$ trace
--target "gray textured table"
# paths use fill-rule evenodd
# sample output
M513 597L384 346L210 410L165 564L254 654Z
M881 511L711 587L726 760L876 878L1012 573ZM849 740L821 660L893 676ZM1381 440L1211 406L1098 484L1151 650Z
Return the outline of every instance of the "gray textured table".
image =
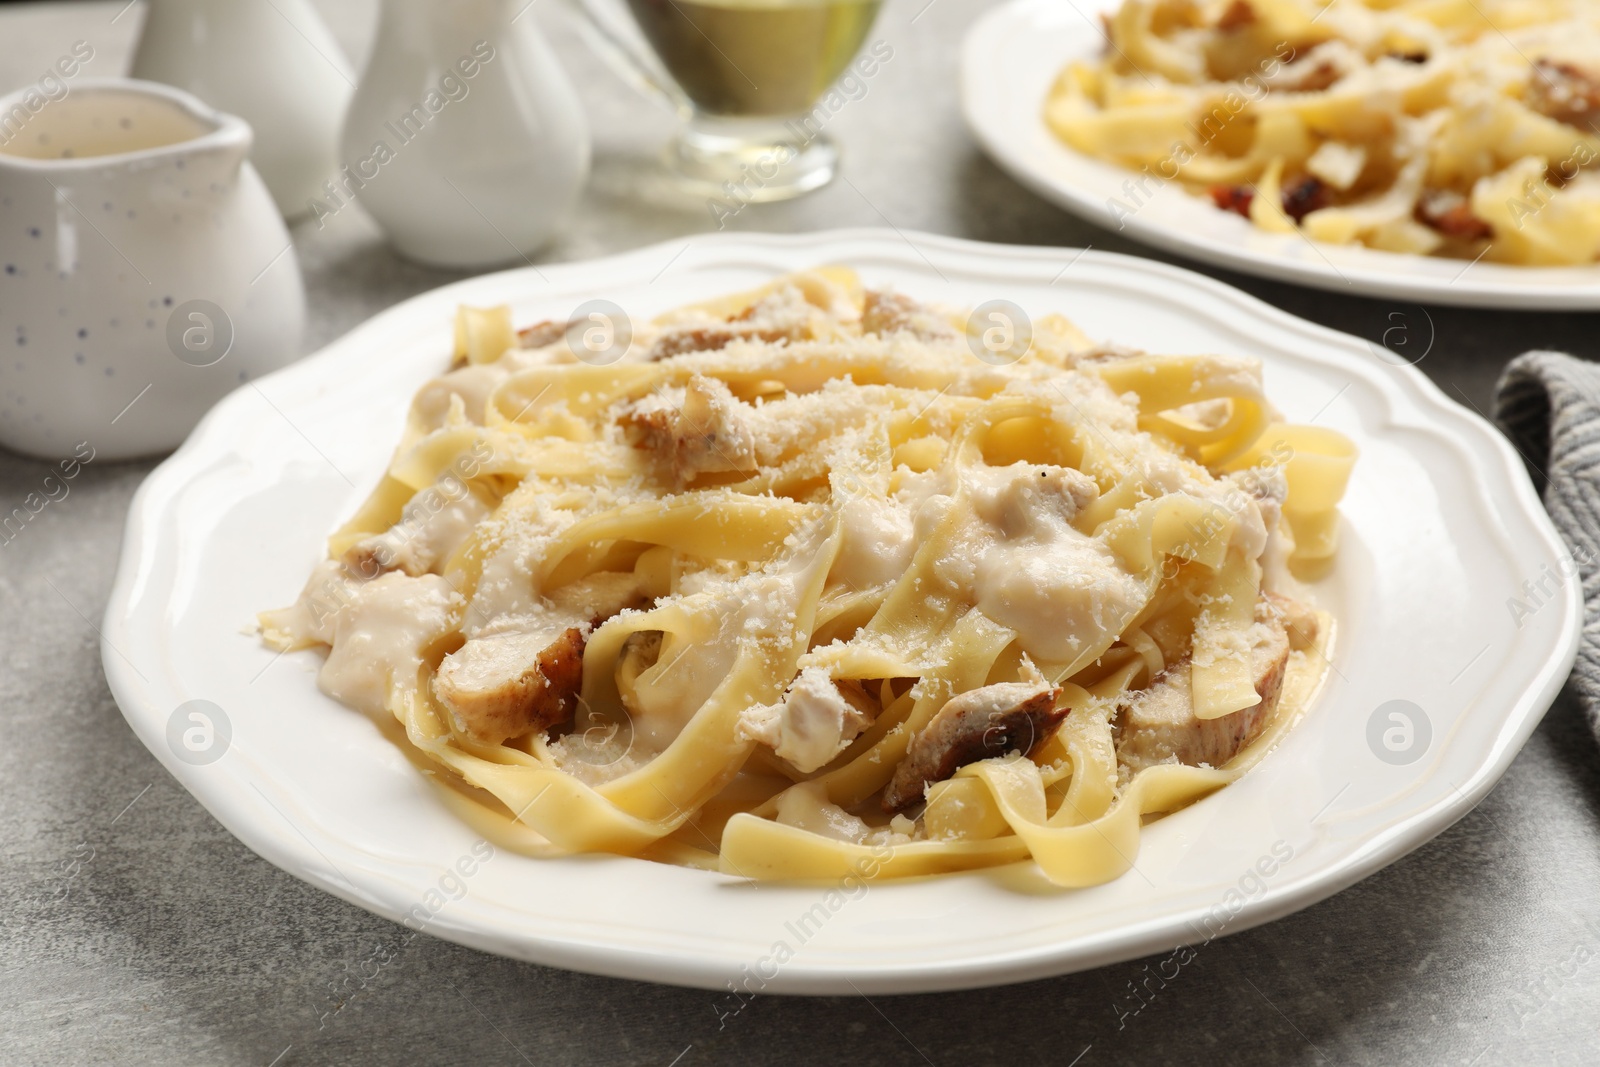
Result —
M719 1030L715 994L584 976L511 962L422 936L405 943L379 977L349 1001L329 992L401 929L298 882L243 848L169 777L126 728L103 679L96 628L113 577L125 507L151 464L95 464L0 553L0 842L0 1062L165 1064L486 1063L680 1064L781 1062L918 1064L1019 1063L1600 1063L1600 753L1564 697L1484 804L1427 847L1333 899L1287 919L1216 942L1138 1014L1119 1021L1117 1009L1148 960L1006 989L897 998L761 999ZM984 5L968 0L890 0L876 33L894 45L894 58L831 126L847 152L843 180L802 202L743 210L731 226L775 231L886 224L994 241L1149 252L1053 209L1001 174L971 143L958 116L954 69L961 33ZM703 203L644 202L631 192L671 122L596 65L549 0L535 8L576 78L597 137L596 174L580 210L547 259L573 259L707 231L714 225ZM1485 410L1494 377L1512 354L1541 345L1595 357L1597 317L1398 306L1223 275L1225 280L1306 318L1375 340L1398 322L1434 343L1421 367L1458 400ZM295 234L311 305L310 350L397 301L457 277L397 260L359 212L342 212L323 230L303 224ZM0 6L0 91L30 81L76 38L96 45L92 74L121 73L142 13L116 1ZM334 30L358 60L369 38L374 0L322 0ZM39 486L46 466L0 453L0 511Z

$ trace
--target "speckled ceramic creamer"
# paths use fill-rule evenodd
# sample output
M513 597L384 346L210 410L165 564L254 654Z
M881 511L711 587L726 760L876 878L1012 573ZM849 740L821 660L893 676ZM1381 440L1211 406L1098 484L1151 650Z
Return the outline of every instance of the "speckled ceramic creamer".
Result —
M296 259L274 203L247 158L253 136L246 122L210 109L188 93L152 83L123 79L86 79L29 87L0 100L0 445L55 460L86 441L100 458L124 458L169 450L180 443L202 414L230 390L299 356L305 300Z

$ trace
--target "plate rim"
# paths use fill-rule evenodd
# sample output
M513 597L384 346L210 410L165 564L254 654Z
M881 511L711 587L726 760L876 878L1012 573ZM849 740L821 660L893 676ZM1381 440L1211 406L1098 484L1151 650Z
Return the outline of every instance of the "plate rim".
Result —
M1458 262L1356 246L1329 246L1360 261L1340 267L1234 245L1207 235L1163 227L1134 213L1122 219L1122 226L1107 226L1107 210L1089 191L1050 174L1024 145L1013 143L1002 134L1030 114L1029 127L1043 134L1050 143L1075 161L1112 168L1129 176L1137 173L1085 154L1061 143L1043 122L1043 97L1026 107L989 108L988 101L998 98L980 88L995 45L1025 30L1039 31L1034 12L1067 4L1082 13L1075 0L1007 0L983 13L967 30L960 45L958 94L964 125L989 158L1007 174L1039 197L1098 227L1173 254L1257 277L1336 293L1377 298L1400 298L1437 305L1494 308L1504 310L1600 310L1600 264L1570 267L1529 267L1473 261L1479 272L1464 283L1466 270L1448 283L1406 270L1406 262ZM1583 271L1568 287L1543 289L1513 281L1523 271ZM1117 0L1095 0L1095 9L1114 7ZM1302 235L1302 239L1320 253L1321 245ZM1059 64L1062 68L1074 57L1064 54Z
M230 791L175 758L160 735L166 715L145 698L136 671L116 648L127 637L134 578L163 512L158 507L187 485L204 448L221 433L245 385L219 402L178 450L145 478L130 508L116 577L104 616L101 656L109 686L129 725L162 764L227 830L253 851L292 875L351 903L399 922L402 912L324 870L325 855L297 825L307 849L282 832L272 834L240 808ZM1492 743L1456 794L1385 828L1328 868L1286 879L1234 916L1225 933L1235 933L1289 914L1342 890L1420 846L1470 811L1501 777L1563 685L1576 655L1582 604L1579 594L1564 583L1561 639L1499 721ZM1069 939L1003 955L990 954L884 968L791 962L769 992L825 995L847 991L906 993L1012 983L1100 966L1194 941L1183 933L1184 918L1167 915L1098 939L1090 950ZM1304 352L1300 357L1360 376L1384 392L1397 389L1430 416L1425 427L1461 453L1461 463L1475 462L1464 441L1474 437L1500 459L1495 478L1507 482L1516 500L1500 503L1528 526L1543 551L1557 559L1566 551L1511 444L1481 416L1457 404L1413 366L1374 367L1368 362L1340 363L1331 356ZM706 958L686 959L578 939L514 937L463 921L445 911L427 931L485 951L591 973L722 990L729 971L723 962ZM681 238L579 263L520 268L458 281L408 298L370 318L310 356L259 381L311 378L334 361L358 358L360 345L418 310L491 280L524 283L531 294L555 275L605 275L636 281L626 272L687 248ZM736 263L741 249L796 251L862 242L915 266L919 247L1002 262L1057 261L1071 251L1037 246L1007 246L880 227L795 234L732 233L690 237L689 242L715 246L717 260ZM1084 251L1079 257L1153 274L1232 304L1240 313L1360 354L1363 341L1282 311L1238 289L1182 268L1119 253Z

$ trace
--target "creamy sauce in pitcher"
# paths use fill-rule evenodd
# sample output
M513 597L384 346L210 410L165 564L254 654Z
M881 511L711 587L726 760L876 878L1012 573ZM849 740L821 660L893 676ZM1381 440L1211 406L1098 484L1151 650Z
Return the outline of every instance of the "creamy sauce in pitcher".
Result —
M183 143L211 133L214 127L191 116L175 103L121 92L80 89L60 99L43 98L43 105L21 122L13 118L10 125L17 128L17 134L0 144L0 155L43 160L94 158L129 153ZM0 123L6 123L9 115L0 117Z

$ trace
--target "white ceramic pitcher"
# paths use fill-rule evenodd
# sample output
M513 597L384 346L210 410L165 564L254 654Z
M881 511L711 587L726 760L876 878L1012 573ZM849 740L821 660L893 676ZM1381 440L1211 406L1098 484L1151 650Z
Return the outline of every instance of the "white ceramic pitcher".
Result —
M212 106L246 119L256 135L251 159L286 218L305 215L322 182L334 171L340 123L354 89L354 76L336 41L308 0L149 0L130 76L165 83L193 93Z
M423 262L452 267L477 267L519 260L543 246L569 211L587 176L590 154L588 131L577 95L527 9L529 0L383 0L376 39L340 136L343 170L325 186L326 200L314 211L320 221L357 197L402 254Z
M252 140L249 125L169 86L124 79L81 79L55 100L29 90L0 99L0 113L12 119L13 135L0 146L0 445L54 460L69 456L85 441L99 458L123 458L168 450L179 444L202 414L228 391L299 356L304 317L304 297L298 266L281 218L247 157Z

